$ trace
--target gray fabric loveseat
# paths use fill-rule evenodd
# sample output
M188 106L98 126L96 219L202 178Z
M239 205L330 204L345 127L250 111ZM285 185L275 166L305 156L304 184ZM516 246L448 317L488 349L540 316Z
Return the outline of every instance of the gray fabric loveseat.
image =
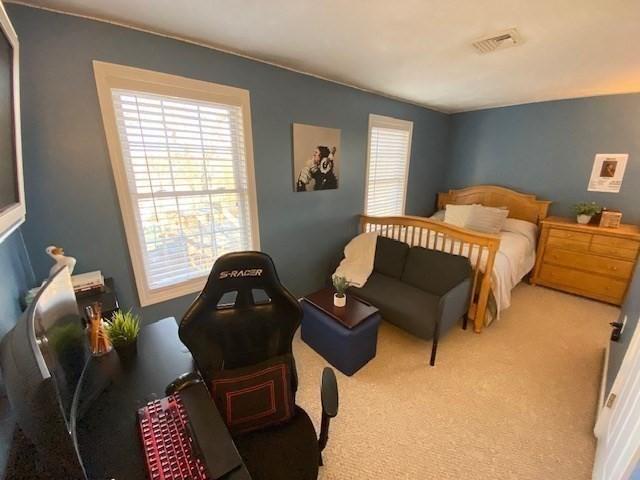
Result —
M385 320L425 340L432 339L432 347L430 365L434 366L439 337L455 324L462 317L465 330L472 285L472 270L467 258L418 247L410 247L405 243L383 237L378 237L373 271L365 285L361 288L350 287L350 293L376 306Z

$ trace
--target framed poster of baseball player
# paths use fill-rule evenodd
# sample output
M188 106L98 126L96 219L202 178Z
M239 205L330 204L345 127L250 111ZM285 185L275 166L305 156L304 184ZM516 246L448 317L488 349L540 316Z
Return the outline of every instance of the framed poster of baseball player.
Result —
M329 128L293 123L293 141L294 189L297 192L338 189L340 157L340 144L341 130Z

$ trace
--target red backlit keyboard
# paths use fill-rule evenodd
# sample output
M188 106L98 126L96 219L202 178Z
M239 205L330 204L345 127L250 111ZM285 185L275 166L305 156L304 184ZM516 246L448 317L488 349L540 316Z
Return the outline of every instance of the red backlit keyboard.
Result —
M138 419L149 476L150 480L208 480L207 471L197 452L196 446L190 434L188 426L189 420L179 395L172 395L162 399L150 402L138 411Z

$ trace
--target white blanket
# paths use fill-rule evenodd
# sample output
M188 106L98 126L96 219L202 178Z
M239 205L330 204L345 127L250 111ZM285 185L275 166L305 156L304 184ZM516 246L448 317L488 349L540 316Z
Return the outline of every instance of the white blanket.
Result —
M344 258L333 275L345 277L351 285L358 287L362 287L367 281L373 270L377 238L377 232L367 232L354 237L346 246L344 250Z
M492 275L492 289L497 305L497 316L499 317L500 312L510 306L511 302L511 291L533 267L535 263L535 252L536 248L535 239L530 239L523 235L516 232L500 232L501 241L499 249L495 259Z

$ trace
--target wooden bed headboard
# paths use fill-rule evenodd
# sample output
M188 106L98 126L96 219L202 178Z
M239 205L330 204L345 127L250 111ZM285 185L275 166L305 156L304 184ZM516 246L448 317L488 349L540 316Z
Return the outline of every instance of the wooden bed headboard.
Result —
M443 209L448 204L458 204L463 205L476 203L492 207L507 207L509 210L509 217L523 220L538 224L542 220L547 217L549 205L553 202L544 200L538 200L535 195L521 193L504 187L489 185L480 185L454 190L449 190L449 192L439 192L437 201L438 209Z

